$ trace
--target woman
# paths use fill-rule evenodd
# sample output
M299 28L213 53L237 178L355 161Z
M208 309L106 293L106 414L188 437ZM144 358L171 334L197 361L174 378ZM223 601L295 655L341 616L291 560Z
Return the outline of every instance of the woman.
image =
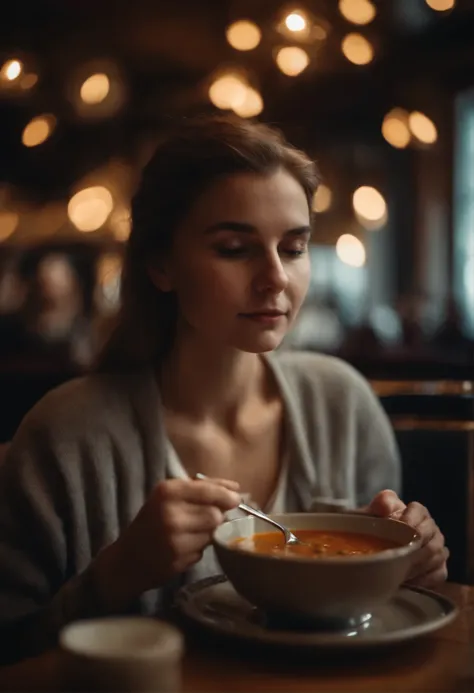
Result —
M11 445L0 479L0 613L12 658L25 657L54 644L59 629L70 620L95 615L138 611L155 614L181 582L219 570L207 549L213 531L239 502L240 491L266 510L303 511L318 508L366 507L366 512L401 518L421 531L424 543L412 579L420 585L434 585L447 577L445 541L426 509L416 503L406 507L398 497L400 470L393 435L378 402L363 379L342 362L313 354L289 353L271 357L293 323L307 291L310 274L311 201L318 181L313 163L271 129L227 116L186 121L156 152L146 169L132 208L133 226L125 260L122 312L115 332L103 353L97 374L67 384L47 395L26 418ZM214 478L209 481L194 481L197 471Z

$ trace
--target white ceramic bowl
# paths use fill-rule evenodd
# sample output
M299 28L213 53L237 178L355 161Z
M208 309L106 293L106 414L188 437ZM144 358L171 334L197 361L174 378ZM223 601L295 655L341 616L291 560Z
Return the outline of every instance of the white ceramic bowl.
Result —
M310 621L324 627L339 627L358 624L368 619L373 608L389 600L408 576L417 550L421 544L419 534L405 523L389 519L375 518L361 514L307 513L271 516L293 530L304 529L355 532L385 538L399 544L399 547L372 554L310 558L266 555L254 553L230 545L234 540L251 536L255 533L272 531L272 527L263 521L248 516L224 523L215 532L213 542L217 557L224 572L238 593L252 603L273 615L294 620Z

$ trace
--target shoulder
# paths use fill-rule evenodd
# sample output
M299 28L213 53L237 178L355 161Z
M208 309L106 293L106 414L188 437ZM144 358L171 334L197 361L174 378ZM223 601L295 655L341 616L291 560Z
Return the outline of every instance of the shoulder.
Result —
M103 413L103 407L114 401L114 394L118 393L120 389L118 381L101 375L89 375L75 378L49 391L28 413L27 418L30 423L39 423L55 419L63 424L68 421L85 418L89 419L96 418L98 414Z
M274 363L281 371L288 383L299 389L303 388L307 391L314 390L331 397L337 397L341 395L365 399L373 399L375 396L368 382L356 369L346 362L336 357L307 352L292 352L288 351L279 353L273 356Z
M304 416L312 418L317 417L325 411L331 420L350 425L354 420L359 425L369 425L371 421L380 421L385 415L381 404L369 383L356 369L346 362L336 357L306 352L285 352L277 355L273 362L275 369L280 375L280 380L288 395Z
M93 374L73 379L49 391L27 414L23 420L17 434L40 432L57 439L65 440L92 434L100 430L107 430L110 425L115 426L120 425L120 421L131 411L133 395L136 383L131 376Z

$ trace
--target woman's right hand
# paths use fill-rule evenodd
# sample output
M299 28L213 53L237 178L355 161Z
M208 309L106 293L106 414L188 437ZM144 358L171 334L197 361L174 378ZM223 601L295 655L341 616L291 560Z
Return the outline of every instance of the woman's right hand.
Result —
M96 570L99 596L112 601L114 609L124 606L147 590L162 586L175 575L183 572L199 561L205 548L210 544L213 532L224 520L224 513L236 507L241 501L238 482L219 479L194 480L188 479L170 479L159 483L128 528L124 531L115 543L103 551L97 560Z

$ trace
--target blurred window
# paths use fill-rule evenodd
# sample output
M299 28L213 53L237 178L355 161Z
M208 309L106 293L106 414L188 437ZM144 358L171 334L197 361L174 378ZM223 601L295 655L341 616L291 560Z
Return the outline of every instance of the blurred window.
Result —
M454 204L454 258L455 270L454 274L455 292L465 328L470 336L474 336L474 88L458 96L456 107L456 126Z

